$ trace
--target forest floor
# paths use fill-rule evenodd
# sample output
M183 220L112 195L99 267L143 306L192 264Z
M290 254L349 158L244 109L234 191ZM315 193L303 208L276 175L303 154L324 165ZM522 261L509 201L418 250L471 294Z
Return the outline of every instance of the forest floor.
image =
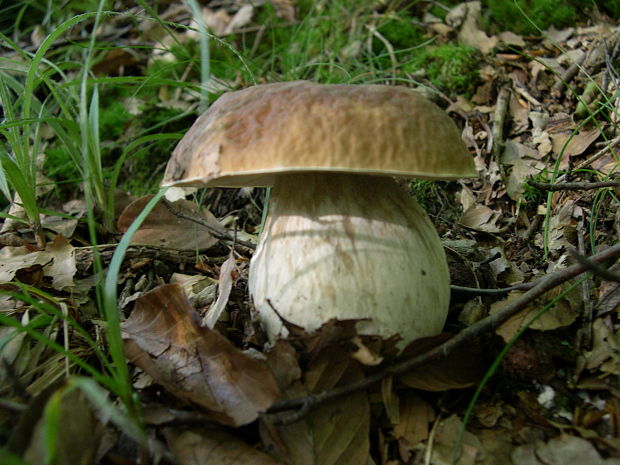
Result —
M592 7L570 24L530 31L527 18L515 18L515 30L492 25L485 2L471 2L444 7L437 2L254 1L134 2L117 0L99 15L68 4L68 11L10 7L15 23L2 19L0 98L3 108L0 188L6 197L0 243L0 451L2 464L144 463L329 465L334 464L585 465L620 464L620 367L618 357L620 192L619 163L620 30L617 20ZM477 178L447 182L407 180L406 185L434 222L446 250L452 281L450 312L443 334L417 341L397 356L393 342L355 335L355 321L331 321L312 334L292 328L290 336L270 346L254 315L247 287L249 264L261 227L266 190L210 188L194 192L170 205L161 200L145 218L140 217L158 189L170 152L201 111L225 91L296 78L328 83L403 85L414 89L444 109L457 125L476 165ZM212 36L204 40L199 14ZM131 223L144 220L132 237Z

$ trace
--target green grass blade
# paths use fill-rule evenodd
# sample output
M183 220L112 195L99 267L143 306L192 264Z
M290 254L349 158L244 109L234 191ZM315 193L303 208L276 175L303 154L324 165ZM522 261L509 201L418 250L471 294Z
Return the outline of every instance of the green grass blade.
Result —
M147 216L159 201L164 196L166 189L161 189L148 203L131 225L123 236L116 249L110 263L104 285L103 298L103 303L107 324L107 336L110 354L117 370L115 374L117 383L123 389L122 398L126 405L130 405L132 401L132 394L131 381L127 364L124 354L120 325L119 310L117 304L117 285L123 258L131 242L133 236Z

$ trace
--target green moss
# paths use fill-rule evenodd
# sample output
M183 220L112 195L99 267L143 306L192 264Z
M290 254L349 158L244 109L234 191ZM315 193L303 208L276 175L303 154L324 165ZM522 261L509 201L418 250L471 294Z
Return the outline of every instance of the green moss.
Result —
M447 94L453 96L460 94L471 95L480 81L479 71L479 53L475 48L452 44L446 44L435 47L426 48L412 58L404 67L405 71L412 72L424 70L427 77L432 84Z
M489 0L483 0L483 15L492 33L504 30L510 30L519 34L538 34L538 28L544 30L552 26L559 28L574 26L582 16L585 9L593 6L592 1L586 0L505 0L501 1Z
M124 106L123 99L113 94L114 95L107 96L100 108L99 115L99 126L100 135L102 140L116 140L123 134L132 116Z
M402 14L393 16L384 23L379 26L376 30L396 49L405 49L414 47L420 44L424 39L422 30L414 24L414 18L404 12ZM375 47L376 41L373 44L373 48Z

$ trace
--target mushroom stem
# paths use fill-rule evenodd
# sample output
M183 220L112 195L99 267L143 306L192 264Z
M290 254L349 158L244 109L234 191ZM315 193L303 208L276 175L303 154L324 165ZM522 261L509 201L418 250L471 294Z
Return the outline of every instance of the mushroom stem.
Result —
M435 228L421 207L390 177L326 173L279 175L271 192L268 218L250 266L249 288L262 322L271 341L287 334L280 317L310 331L315 330L330 319L362 319L357 325L358 333L389 337L399 333L404 344L420 337L441 333L447 315L449 303L449 273L443 248Z

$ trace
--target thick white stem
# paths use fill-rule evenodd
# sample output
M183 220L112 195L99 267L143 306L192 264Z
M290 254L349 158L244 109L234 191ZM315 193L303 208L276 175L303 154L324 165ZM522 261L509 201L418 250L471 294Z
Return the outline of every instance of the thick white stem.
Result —
M434 227L421 207L390 178L374 176L318 173L281 176L271 192L268 218L250 267L249 288L262 322L272 341L287 333L279 317L273 310L269 302L283 318L312 332L330 319L365 319L356 325L360 333L388 337L399 333L404 343L441 332L447 315L449 302L449 273L442 245Z

